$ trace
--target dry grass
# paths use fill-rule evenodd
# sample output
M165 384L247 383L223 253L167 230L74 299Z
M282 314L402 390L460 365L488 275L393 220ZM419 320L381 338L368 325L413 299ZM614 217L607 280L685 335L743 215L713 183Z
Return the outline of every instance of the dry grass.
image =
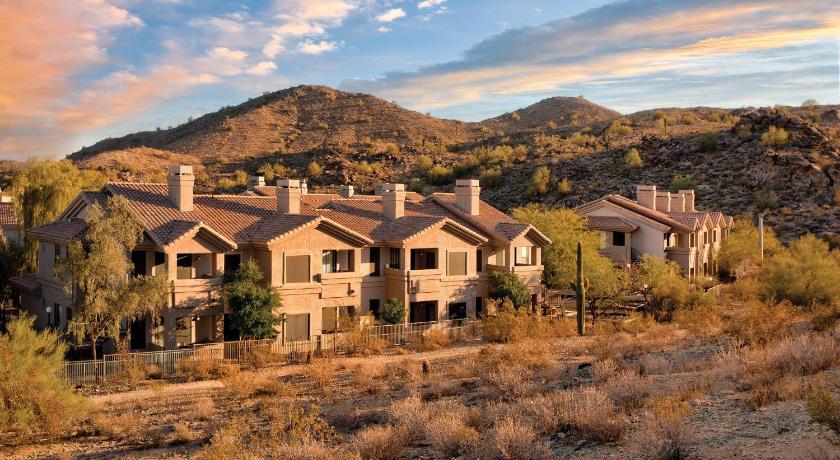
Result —
M363 328L355 328L344 333L343 340L343 346L349 356L369 356L382 353L387 346L387 342L377 337L371 336L369 332Z
M539 460L552 458L551 452L544 441L539 437L531 425L526 421L509 417L497 421L482 440L476 458L507 460L517 459L528 460Z
M766 343L780 339L790 334L790 326L801 317L800 312L788 304L783 303L779 304L765 303L753 299L745 302L738 308L733 310L731 314L726 316L723 325L724 331L749 344L760 343Z
M634 370L623 370L608 378L604 385L604 389L615 404L627 411L640 408L651 394L653 387L649 380L641 376Z
M329 358L318 358L313 360L307 367L307 373L317 384L320 391L326 392L330 385L335 380L336 374L336 368L334 362Z
M558 426L571 432L578 437L599 442L611 442L619 440L627 429L628 423L627 418L617 410L610 397L605 391L593 388L585 388L578 391L566 391L553 394L550 398L555 408Z
M431 329L426 331L420 336L418 340L412 342L410 345L412 349L418 352L425 352L439 350L449 345L450 343L449 335L446 331L439 329Z
M120 415L109 416L102 414L95 414L91 419L91 423L97 435L104 436L113 439L129 439L138 436L141 430L134 415L129 413L125 413Z
M512 399L532 393L535 388L533 381L533 372L524 366L517 364L503 364L498 366L487 375L485 381L488 385L488 396L503 399Z
M673 395L653 401L650 405L650 417L646 419L641 430L636 432L631 441L631 449L641 458L648 458L660 460L676 460L688 458L689 448L690 443L693 438L691 431L683 421L694 413L693 409L683 401Z
M241 361L245 366L258 369L286 362L287 358L286 356L273 351L271 345L265 344L260 345L254 345L247 350L242 352Z
M840 437L840 397L835 395L840 389L840 377L834 376L833 379L823 379L817 382L807 390L806 405L806 409L812 422L821 424L832 430L839 439Z
M178 362L176 374L187 381L193 381L213 379L219 379L229 377L239 373L239 369L236 365L224 363L215 359L208 357L198 357L194 359L184 359Z
M350 448L360 456L365 459L376 460L395 460L400 458L409 441L408 428L403 426L372 426L359 431L350 441Z

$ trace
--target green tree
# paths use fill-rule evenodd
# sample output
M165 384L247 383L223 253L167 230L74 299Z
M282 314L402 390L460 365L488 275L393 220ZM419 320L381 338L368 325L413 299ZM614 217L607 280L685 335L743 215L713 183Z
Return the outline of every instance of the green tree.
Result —
M636 148L630 148L625 154L623 158L623 166L626 168L638 168L643 166L643 162L640 156L640 154Z
M767 259L760 277L762 296L778 300L787 300L796 305L807 307L814 307L819 305L840 306L840 249L830 250L828 243L810 234L791 242L788 248Z
M668 320L675 309L686 304L690 294L690 287L688 281L681 273L681 269L675 262L646 254L631 269L630 276L633 290L641 294L645 300L645 313L652 313L656 320Z
M87 338L91 341L94 359L96 359L96 343L101 338L110 337L120 345L125 342L119 342L120 325L123 319L131 321L150 316L157 320L160 312L167 304L171 287L164 274L149 276L138 275L130 277L133 265L129 256L143 234L142 226L128 206L124 197L110 197L104 207L97 204L90 206L87 219L88 227L85 241L76 240L68 246L67 257L57 263L55 268L56 276L64 280L66 293L71 294L78 288L77 294L72 296L74 300L74 314L69 328L80 338Z
M593 324L599 313L601 308L606 306L618 304L624 300L628 291L629 279L624 270L614 267L610 261L604 257L600 256L597 258L590 257L589 263L584 263L584 272L590 283L589 287L586 292L586 298L590 308L593 318Z
M734 270L741 263L748 260L758 263L761 259L759 241L759 232L752 219L751 218L736 219L728 237L722 241L718 256L718 261L721 268L725 270ZM772 229L764 226L764 237L765 257L769 257L780 252L784 249Z
M508 299L513 303L514 307L518 309L527 305L529 300L528 292L527 288L517 274L507 271L491 271L488 282L489 286L489 294L490 298L499 300Z
M5 313L6 309L4 308L11 299L11 290L10 279L21 274L24 262L24 257L23 248L18 246L4 238L0 238L0 330L4 330L6 321Z
M380 315L381 320L390 324L403 324L405 321L405 307L397 298L389 298L385 303L381 312Z
M81 191L101 189L107 179L104 175L94 171L78 169L68 160L56 161L46 160L28 162L15 177L11 189L15 211L19 222L24 231L53 222L57 217ZM38 248L35 241L25 235L24 244L25 250L23 271L33 271L37 269Z
M529 184L529 192L533 194L545 194L551 181L551 170L546 166L541 166L536 169L531 178Z
M251 259L241 265L239 269L225 273L224 284L224 295L230 313L228 319L233 330L238 331L241 339L257 339L272 338L276 335L274 326L284 321L284 316L275 314L275 310L280 306L280 299L275 291L261 282L264 276L255 262Z
M9 429L21 432L44 431L54 434L69 426L87 414L90 408L85 399L69 388L60 374L62 368L66 346L59 334L50 330L37 332L33 329L34 317L23 316L10 322L8 326L8 333L0 335L0 429Z
M669 189L670 192L675 193L681 190L693 190L696 192L698 187L696 181L689 175L675 175L672 179Z

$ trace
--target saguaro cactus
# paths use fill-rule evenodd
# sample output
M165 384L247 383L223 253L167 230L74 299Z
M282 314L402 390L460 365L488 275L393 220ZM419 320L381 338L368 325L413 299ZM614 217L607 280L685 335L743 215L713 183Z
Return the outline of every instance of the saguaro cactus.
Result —
M585 313L586 293L589 287L589 280L583 278L582 242L577 242L577 274L576 281L573 285L573 289L575 289L576 293L577 319L577 326L579 335L584 335L585 331Z

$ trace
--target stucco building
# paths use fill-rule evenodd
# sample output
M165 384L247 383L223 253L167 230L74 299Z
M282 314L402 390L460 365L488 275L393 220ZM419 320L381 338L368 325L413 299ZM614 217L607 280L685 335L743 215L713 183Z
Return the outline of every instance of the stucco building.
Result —
M280 332L286 340L298 340L333 331L343 315L378 313L388 298L395 298L406 306L406 321L415 322L472 317L481 312L488 293L488 273L499 269L519 274L536 302L541 294L542 248L551 242L532 226L519 222L481 200L478 180L458 180L454 193L436 193L427 197L405 191L403 184L384 184L379 195L356 195L350 186L343 187L340 194L308 193L298 180L280 180L274 188L252 178L246 195L194 195L192 167L170 167L167 184L131 183L109 183L99 192L82 192L54 223L31 230L30 235L40 243L40 266L38 272L29 276L31 295L24 295L24 307L43 313L48 305L52 312L45 320L52 326L63 328L72 317L71 303L53 272L54 262L65 255L68 242L84 237L86 211L92 204L117 195L125 197L144 228L144 237L131 254L135 273L147 275L166 273L174 288L160 327L153 327L152 317L131 324L133 349L170 348L223 339L225 310L220 294L223 273L252 258L265 274L265 280L279 292L286 320Z
M689 278L713 276L719 272L717 256L721 243L729 234L732 224L732 218L716 211L700 211L695 208L694 190L682 190L676 193L660 191L654 185L638 185L636 189L636 200L612 194L579 206L576 210L587 217L589 229L600 231L604 245L601 253L610 258L617 266L626 267L646 254L675 261Z
M16 244L22 244L22 237L16 216L13 206L11 193L0 191L0 238Z

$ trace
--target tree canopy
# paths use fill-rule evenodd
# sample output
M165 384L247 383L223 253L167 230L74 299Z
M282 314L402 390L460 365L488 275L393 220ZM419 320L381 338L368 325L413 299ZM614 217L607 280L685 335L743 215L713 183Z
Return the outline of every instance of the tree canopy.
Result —
M763 272L760 276L763 296L779 301L787 300L794 304L807 307L813 307L819 305L840 306L840 250L829 251L829 244L813 235L809 234L791 242L787 250L780 251L765 261Z
M405 307L397 298L388 298L384 305L380 316L383 321L390 324L402 324L405 320Z
M91 339L94 358L96 357L96 343L99 338L109 337L119 341L120 323L123 319L134 320L150 315L157 320L159 311L166 306L170 290L166 275L147 276L139 275L131 277L133 266L129 255L142 235L142 226L129 208L124 197L110 197L104 207L97 204L91 205L88 211L88 228L83 241L75 240L68 246L67 257L57 262L55 269L56 275L64 280L66 293L71 294L77 288L79 295L74 295L74 313L70 328L76 335Z
M718 253L718 259L720 267L725 270L733 270L742 262L748 260L758 263L760 259L759 234L757 227L750 218L735 219L735 221L728 237L721 242L721 247ZM765 257L770 257L780 252L784 249L772 229L764 225L764 235Z
M228 320L232 329L238 331L241 339L260 339L276 337L274 326L283 322L283 316L275 313L276 308L280 306L280 299L276 292L261 282L263 275L256 263L251 259L244 263L236 270L225 274L225 287L224 292L229 310Z
M528 304L528 291L518 275L512 272L506 271L492 271L489 277L489 294L491 298L500 300L509 299L512 303L514 307L518 309Z
M95 171L79 170L68 160L56 161L32 161L26 164L15 177L11 189L15 211L23 231L53 222L57 217L81 191L100 189L107 180L105 176ZM25 237L25 269L31 271L37 268L37 244Z

